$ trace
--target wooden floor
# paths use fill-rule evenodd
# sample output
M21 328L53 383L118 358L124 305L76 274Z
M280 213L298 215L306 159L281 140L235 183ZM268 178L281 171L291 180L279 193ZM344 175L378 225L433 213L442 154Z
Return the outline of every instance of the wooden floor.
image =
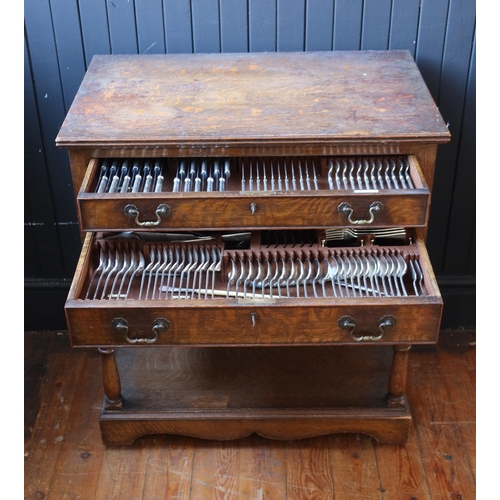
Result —
M176 436L151 436L136 441L133 446L105 448L101 441L98 421L102 398L99 355L93 350L70 350L67 333L38 332L25 334L25 499L101 499L105 500L216 499L289 499L409 500L444 499L471 500L476 498L475 435L475 378L476 358L473 332L445 332L438 347L421 347L410 350L408 396L414 419L409 441L406 445L380 445L364 435L338 435L291 442L272 441L256 436L237 441L215 442Z

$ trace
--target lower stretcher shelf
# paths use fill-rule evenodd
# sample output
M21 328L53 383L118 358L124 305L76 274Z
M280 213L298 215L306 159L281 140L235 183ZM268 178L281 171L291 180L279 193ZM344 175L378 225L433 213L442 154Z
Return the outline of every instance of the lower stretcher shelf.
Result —
M120 349L116 351L116 361L121 377L121 408L108 407L105 402L101 418L101 428L106 444L129 444L142 435L161 433L178 434L211 439L236 439L255 433L274 439L296 439L340 432L358 432L367 434L382 442L402 442L406 440L411 420L406 400L392 408L387 400L394 349L387 346L335 346L319 347L226 348L164 348Z

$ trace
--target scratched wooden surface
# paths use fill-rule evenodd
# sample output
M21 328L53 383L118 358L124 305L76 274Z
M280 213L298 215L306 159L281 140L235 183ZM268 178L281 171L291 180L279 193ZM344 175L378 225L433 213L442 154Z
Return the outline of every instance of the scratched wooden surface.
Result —
M454 499L473 500L476 492L475 439L475 347L473 334L448 335L438 346L420 347L410 351L408 396L415 421L406 445L380 445L363 435L340 435L294 441L272 441L254 435L238 441L216 442L178 436L152 436L136 441L133 446L105 448L102 444L98 424L102 395L100 372L100 359L94 350L70 350L67 334L55 333L43 335L26 333L26 408L31 409L25 413L25 499L135 500L184 499L202 500L209 499L333 499L428 500Z
M256 141L281 142L285 140L365 141L370 139L411 140L449 142L449 133L409 51L353 51L273 53L134 55L94 56L56 139L59 146L144 143L159 145L175 143L188 144L215 141L223 147L227 142Z

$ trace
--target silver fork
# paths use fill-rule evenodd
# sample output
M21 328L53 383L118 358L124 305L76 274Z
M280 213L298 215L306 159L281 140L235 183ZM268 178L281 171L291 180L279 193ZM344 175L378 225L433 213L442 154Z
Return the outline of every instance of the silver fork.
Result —
M108 275L104 284L103 289L101 296L101 299L104 299L107 287L110 280L113 275L120 269L121 263L121 261L120 254L118 250L119 249L115 250L115 257L114 264L110 270L109 269Z
M154 265L152 267L149 272L148 281L146 290L145 299L148 299L151 286L151 284L153 281L153 275L155 276L155 280L156 282L157 273L162 263L160 249L159 247L154 247L152 250L153 254L156 250L156 258L155 256L156 261ZM154 291L154 286L156 285L153 285L153 293Z
M123 265L121 269L117 272L110 291L109 298L110 298L114 297L114 293L113 293L119 281L118 281L120 277L122 277L129 267L129 260L128 256L129 252L124 250L123 255ZM120 296L115 297L118 299L119 297Z
M418 260L416 258L414 261L415 268L418 278L419 287L423 296L426 296L427 294L425 290L423 285L424 277Z
M85 298L86 299L90 298L89 297L92 285L97 275L102 273L106 265L106 259L105 254L102 248L100 250L99 262L98 266L95 270L91 277Z
M163 278L165 270L169 263L168 253L166 248L164 246L162 249L163 258L161 262L161 264L157 269L155 274L155 278L152 293L152 299L154 299L157 288L158 279L161 271L161 275ZM160 288L159 290L159 296L161 292Z
M404 296L408 296L405 285L404 284L403 278L407 271L407 265L405 260L402 255L399 254L395 256L395 257L398 262L398 272L403 293Z
M187 300L188 296L188 292L191 290L189 289L190 275L192 270L197 268L198 267L199 257L199 248L194 248L192 249L193 255L193 260L191 266L189 266L186 277L185 293L185 297Z
M229 298L230 294L230 290L232 285L235 281L237 272L236 265L233 259L232 258L230 262L231 264L231 270L228 274L227 284L226 299Z
M336 260L332 255L328 260L329 264L329 278L331 279L333 295L336 299L338 296L335 287L335 278L338 276L339 268L338 262Z
M140 260L136 259L135 253L133 249L131 249L130 254L130 265L124 274L122 279L120 285L116 298L118 299L121 295L122 290L126 282L126 279L128 275L133 273L137 267Z
M145 267L145 259L143 253L140 251L138 251L139 256L138 260L138 264L136 268L134 269L130 278L129 284L125 295L125 299L127 299L129 295L133 281L136 276L140 276L144 271Z

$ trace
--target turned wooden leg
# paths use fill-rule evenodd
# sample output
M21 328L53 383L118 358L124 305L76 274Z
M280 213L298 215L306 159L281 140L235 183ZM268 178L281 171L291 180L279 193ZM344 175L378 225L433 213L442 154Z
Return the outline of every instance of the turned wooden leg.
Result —
M407 372L408 356L411 346L396 345L394 348L394 355L390 373L389 386L389 392L387 397L388 407L393 408L403 407L405 404L405 393L407 378Z
M114 352L114 349L104 348L100 348L97 350L101 353L102 365L103 384L105 397L105 410L121 410L122 408L121 383Z

